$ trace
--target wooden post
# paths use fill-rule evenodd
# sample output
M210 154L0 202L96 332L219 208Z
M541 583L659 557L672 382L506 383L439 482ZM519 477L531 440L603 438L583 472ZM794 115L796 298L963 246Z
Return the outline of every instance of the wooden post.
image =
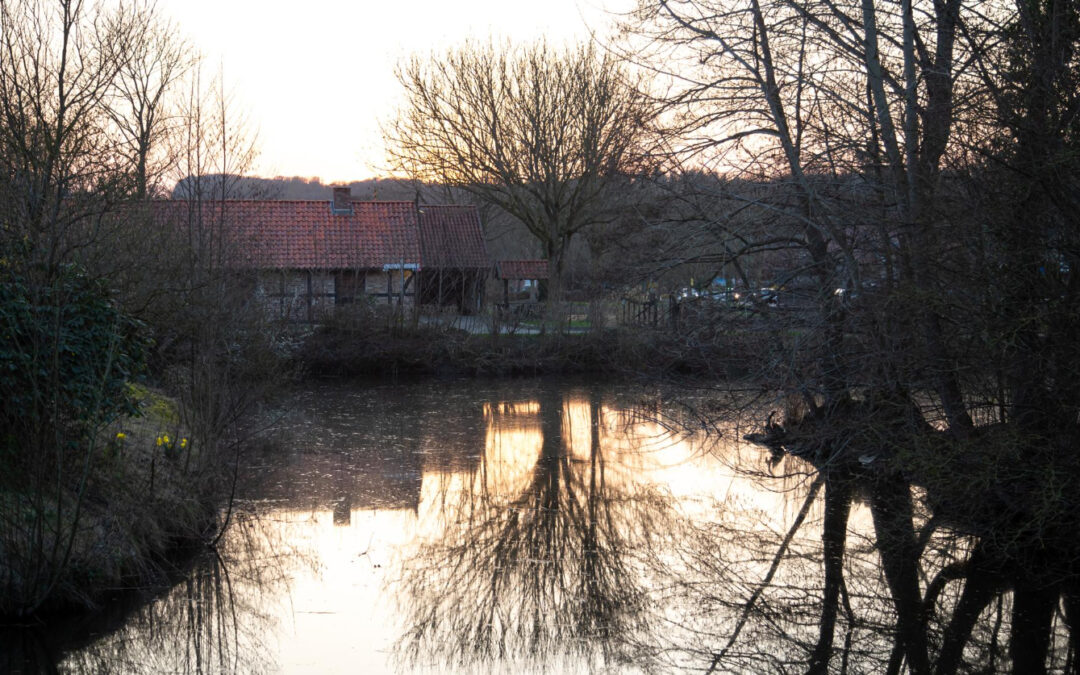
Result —
M309 269L307 273L306 283L307 287L307 319L308 323L313 323L313 309L312 304L313 296L312 273Z
M278 275L279 279L278 288L279 288L278 299L279 316L287 322L291 321L291 317L286 314L288 307L286 299L286 279L287 273L285 270L281 270Z

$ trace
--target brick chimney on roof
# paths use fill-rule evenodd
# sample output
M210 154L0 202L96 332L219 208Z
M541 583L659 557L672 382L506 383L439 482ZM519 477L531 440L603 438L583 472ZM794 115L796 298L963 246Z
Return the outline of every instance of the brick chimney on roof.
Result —
M351 187L333 187L333 197L331 205L333 214L352 214L352 208Z

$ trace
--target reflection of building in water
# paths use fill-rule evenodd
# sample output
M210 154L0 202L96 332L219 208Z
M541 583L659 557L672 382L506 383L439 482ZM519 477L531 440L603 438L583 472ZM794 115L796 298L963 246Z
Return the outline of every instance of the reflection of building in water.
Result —
M349 495L345 494L334 504L333 513L333 522L335 526L347 526L351 524L351 516L352 502Z
M430 419L418 419L417 424L421 439L418 444L418 453L422 456L423 473L428 474L469 473L475 471L480 462L484 440L484 432L481 420L472 417L466 418L455 416L432 415Z
M246 472L252 477L240 486L239 497L274 502L276 507L292 511L330 510L336 525L348 525L360 510L418 509L421 496L422 474L473 473L480 462L484 446L484 424L479 405L475 414L431 414L430 409L444 409L454 404L415 391L404 397L397 388L392 396L381 396L376 387L358 397L353 389L330 385L313 391L310 395L290 400L288 413L277 425L278 446L267 449L255 462L259 466Z
M484 404L483 409L485 420L490 424L494 419L497 416L503 419L524 418L532 418L539 414L540 410L539 402L535 401L513 402L508 402L504 401L493 403L489 402Z
M604 405L597 399L584 392L549 394L541 391L532 399L485 402L482 407L484 423L482 454L477 456L477 464L465 472L489 490L499 494L516 494L533 479L537 464L545 459L566 458L576 466L600 458L604 460L605 478L608 482L630 480L632 475L642 470L653 471L684 464L695 452L695 440L664 427L655 409ZM425 475L433 469L425 461Z

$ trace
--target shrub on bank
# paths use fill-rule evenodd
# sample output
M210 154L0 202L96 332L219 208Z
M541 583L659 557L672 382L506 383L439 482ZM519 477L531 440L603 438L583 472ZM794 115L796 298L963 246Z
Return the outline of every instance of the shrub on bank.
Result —
M620 329L563 334L478 335L459 330L427 327L389 329L379 328L346 330L338 326L324 326L312 333L293 355L302 371L313 377L340 377L414 375L446 375L495 376L591 373L661 377L674 374L705 377L739 377L747 374L759 357L754 339L739 335L711 336L707 340L659 331Z
M3 276L0 282L0 616L27 615L54 608L93 605L111 590L160 577L164 553L176 540L196 534L211 520L206 494L183 456L199 450L180 431L176 402L131 381L144 372L149 342L143 325L128 315L114 301L107 287L73 264L47 268L19 262L27 258L14 255L2 258Z
M53 270L24 269L5 258L3 280L0 285L0 424L4 432L0 442L5 446L8 476L21 476L19 455L50 452L55 441L58 436L75 443L85 443L96 429L119 416L137 413L127 382L144 372L148 342L141 323L122 312L112 300L107 288L74 265L62 265Z
M171 569L170 550L199 539L216 523L212 483L189 468L203 464L192 457L203 451L166 411L175 410L176 402L163 394L145 387L136 387L135 405L146 414L119 418L96 435L81 480L47 493L6 485L0 492L0 512L5 513L0 531L0 576L6 580L0 596L0 616L16 616L76 608L93 608L113 592L130 587L150 587L164 582Z

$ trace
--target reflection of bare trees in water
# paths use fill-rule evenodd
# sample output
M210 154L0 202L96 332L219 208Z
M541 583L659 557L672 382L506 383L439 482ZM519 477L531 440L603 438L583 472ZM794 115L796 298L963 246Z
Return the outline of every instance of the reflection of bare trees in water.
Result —
M617 479L603 445L602 412L597 395L589 397L588 448L573 447L569 437L582 438L560 394L541 395L539 407L540 445L537 457L518 482L510 486L500 482L493 452L455 495L443 495L448 521L440 537L423 545L404 571L402 595L410 627L399 646L406 658L456 664L490 662L497 659L542 659L546 663L561 657L611 662L619 657L621 644L643 628L646 593L636 558L667 507L657 497L634 492L623 476Z
M199 552L181 581L153 600L135 596L113 605L110 616L94 615L79 625L50 627L48 636L29 630L0 638L0 672L46 673L50 672L197 673L220 674L263 673L273 670L274 645L265 644L276 620L275 607L266 606L263 599L279 592L282 585L287 583L293 566L306 563L305 557L285 548L279 527L244 512L235 516L227 537L220 542L218 549ZM60 652L71 652L58 664Z
M1078 672L1073 623L1077 614L1070 573L1076 556L1055 556L1065 537L1048 540L1040 553L1025 532L1035 527L1018 521L1009 529L987 499L942 506L939 494L957 495L956 480L942 486L895 461L888 438L910 438L902 418L885 434L869 435L856 417L849 425L799 429L788 421L784 445L773 454L751 446L723 448L737 489L698 511L684 503L690 517L673 517L658 497L643 498L625 481L611 479L618 463L594 425L587 453L578 453L557 437L559 402L541 401L538 420L545 439L527 475L508 495L500 492L488 457L473 483L449 501L452 518L444 543L427 545L405 579L412 630L402 644L415 659L430 654L448 661L483 662L530 653L550 661L552 652L629 659L638 667L662 671L843 673ZM936 432L919 424L913 428L932 442ZM966 494L988 494L977 483Z
M801 479L802 467L794 466L787 493L776 493L764 485L755 485L745 476L734 480L742 489L711 501L697 516L669 522L667 530L651 544L658 553L652 561L651 577L656 580L657 604L665 608L664 629L650 636L651 644L641 644L639 657L661 672L681 671L731 673L800 672L806 659L804 649L816 633L820 618L821 573L821 540L807 534L821 524L820 482Z
M784 517L786 528L753 527L727 503L715 522L700 523L672 540L679 551L678 566L669 566L668 576L677 582L671 605L679 609L667 646L671 665L690 666L710 672L901 673L1013 672L1018 674L1080 671L1076 640L1075 543L1046 527L1057 515L1017 519L1023 499L1011 502L1016 510L1002 510L999 499L1016 494L1018 486L973 482L968 486L944 477L902 471L885 440L868 446L857 423L842 429L843 436L828 435L820 427L800 430L790 419L786 430L776 427L753 439L768 444L782 437L782 465L797 474L814 476L813 482L790 490L788 498L803 499L801 509ZM743 474L765 482L775 482L750 466ZM966 502L945 502L942 495L969 494ZM1053 515L1056 504L1047 503L1044 508ZM993 495L987 485L1006 491Z
M209 551L199 555L190 574L161 597L124 615L123 628L84 647L63 661L61 668L69 672L182 673L224 673L259 672L240 662L248 657L248 615L238 605L229 569L215 552ZM54 656L48 647L41 649L51 663ZM34 672L50 672L38 663Z

